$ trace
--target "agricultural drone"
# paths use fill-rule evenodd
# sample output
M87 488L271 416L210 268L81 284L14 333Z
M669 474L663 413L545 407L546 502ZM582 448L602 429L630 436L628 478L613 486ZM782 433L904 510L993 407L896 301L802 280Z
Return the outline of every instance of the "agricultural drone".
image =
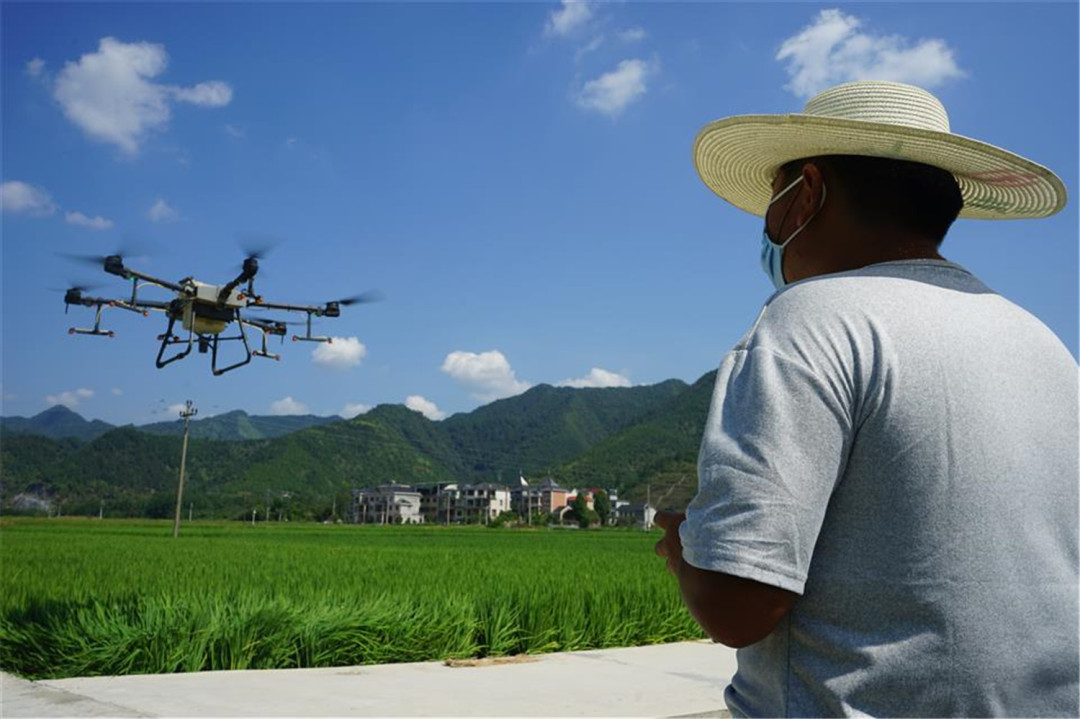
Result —
M73 259L101 266L105 272L131 282L131 294L126 300L87 296L88 287L71 286L64 293L65 313L70 305L92 306L96 310L93 328L69 327L68 334L115 337L114 331L100 328L103 310L117 308L149 316L150 312L163 312L169 320L165 332L156 338L161 342L155 363L159 369L188 356L196 345L199 353L210 353L212 374L220 375L249 363L253 356L278 360L281 356L268 351L267 336L279 336L283 342L289 324L306 324L306 333L292 336L293 341L332 343L332 337L312 336L312 317L340 317L341 307L380 300L380 293L370 292L317 305L295 305L269 302L255 292L254 282L262 252L248 253L239 275L224 285L211 285L187 276L175 283L148 275L127 267L121 253L98 257L68 256ZM226 341L240 341L244 350L243 359L224 367L218 367L218 345ZM272 310L306 313L306 322L293 322L242 315L249 310ZM175 293L175 298L165 301L139 298L139 291L148 286L159 287ZM245 327L260 333L260 349L251 349ZM225 334L230 325L235 325L236 335ZM167 358L168 348L181 345ZM181 329L174 333L178 322Z

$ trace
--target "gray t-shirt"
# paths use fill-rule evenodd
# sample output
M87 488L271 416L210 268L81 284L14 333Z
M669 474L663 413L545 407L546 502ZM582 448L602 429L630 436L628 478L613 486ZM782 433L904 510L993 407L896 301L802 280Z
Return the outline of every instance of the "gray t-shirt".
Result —
M725 695L734 714L752 716L874 715L883 716L1078 715L1078 375L1076 362L1057 337L1035 317L996 294L960 266L943 261L919 260L885 263L796 283L771 297L752 328L720 365L699 459L699 491L680 530L685 560L694 566L754 580L802 594L786 618L763 640L738 652L738 671Z

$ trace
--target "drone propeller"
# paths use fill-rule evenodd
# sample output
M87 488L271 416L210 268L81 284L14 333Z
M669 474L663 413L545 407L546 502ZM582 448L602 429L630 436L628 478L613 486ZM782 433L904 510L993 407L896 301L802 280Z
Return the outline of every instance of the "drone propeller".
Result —
M146 251L145 242L137 242L128 237L112 252L102 255L74 253L56 253L60 256L73 261L98 267L102 267L111 260L118 261L122 265L124 258L143 256L150 254Z
M269 235L253 234L243 234L237 236L237 245L244 254L246 258L258 260L263 259L281 244L281 239L277 237Z
M361 304L381 301L386 297L380 290L372 290L360 294L334 301L326 304L337 304L343 306L348 306L356 304Z
M75 282L69 282L68 286L64 288L47 288L52 292L66 293L74 291L80 293L95 291L104 287L104 285L98 284L79 284Z
M147 252L136 248L130 241L126 242L114 252L107 255L92 255L73 253L56 253L60 256L73 261L101 268L106 272L129 280L132 276L124 264L125 257L140 256L145 256Z
M123 257L120 253L113 255L91 255L67 253L57 253L60 257L91 266L101 267L111 258L118 258L122 261Z

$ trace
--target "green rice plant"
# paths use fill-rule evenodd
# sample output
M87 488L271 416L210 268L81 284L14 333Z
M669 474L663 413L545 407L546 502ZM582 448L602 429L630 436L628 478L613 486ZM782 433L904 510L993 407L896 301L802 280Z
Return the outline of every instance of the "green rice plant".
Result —
M347 526L205 523L186 524L178 541L171 538L169 522L20 519L0 523L0 668L31 678L239 669L340 666L550 652L668 642L704 636L682 605L675 583L651 552L656 534L624 531L490 531L479 528Z

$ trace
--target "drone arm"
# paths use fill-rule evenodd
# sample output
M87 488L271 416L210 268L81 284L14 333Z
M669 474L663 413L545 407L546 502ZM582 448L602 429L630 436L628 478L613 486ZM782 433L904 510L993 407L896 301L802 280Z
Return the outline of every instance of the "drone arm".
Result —
M132 304L138 309L146 309L164 311L168 311L172 302L148 300L141 300Z
M255 256L249 256L244 262L240 273L231 281L222 287L219 293L218 300L223 303L233 290L239 285L247 282L250 296L254 294L253 285L253 280L258 271L258 261Z
M310 314L321 315L323 308L319 307L283 304L279 303L255 302L251 302L248 307L257 307L261 309L268 309L301 312L306 312Z
M126 279L137 279L176 292L182 292L182 287L178 284L174 283L135 271L128 268L123 268L126 275Z

